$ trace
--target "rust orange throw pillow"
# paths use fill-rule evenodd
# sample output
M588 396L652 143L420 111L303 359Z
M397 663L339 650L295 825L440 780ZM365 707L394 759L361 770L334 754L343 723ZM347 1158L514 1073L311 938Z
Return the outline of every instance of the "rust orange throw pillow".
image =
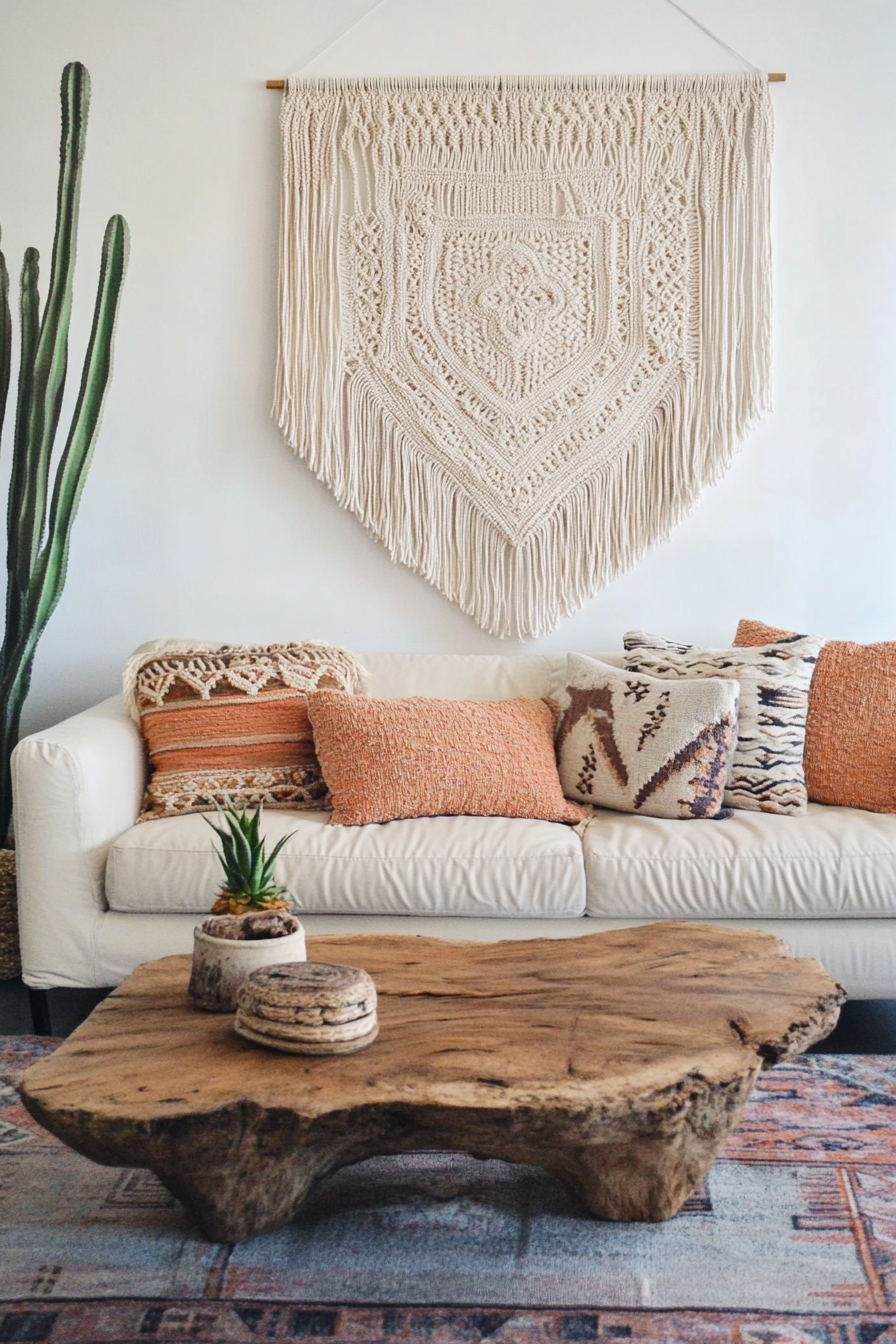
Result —
M155 650L130 660L125 672L125 690L130 712L138 721L148 749L150 776L139 821L212 810L220 803L288 809L320 809L328 806L327 790L314 749L306 702L307 693L319 686L335 687L337 696L354 689L362 671L351 653L326 645L307 642L283 645Z
M847 641L831 641L822 646L810 688L804 759L808 798L821 803L859 808L882 813L896 813L896 641L865 645ZM734 643L740 647L751 646L790 636L792 632L781 630L753 620L740 621Z
M523 698L486 702L424 698L378 699L319 690L307 698L317 754L332 798L332 824L362 825L406 818L445 815L524 817L571 823L579 822L588 814L563 797L554 751L554 729L558 710L554 701Z

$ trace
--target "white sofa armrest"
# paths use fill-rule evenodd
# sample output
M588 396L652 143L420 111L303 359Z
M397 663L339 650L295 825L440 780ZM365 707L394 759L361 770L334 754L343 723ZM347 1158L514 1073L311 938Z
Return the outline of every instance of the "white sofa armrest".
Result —
M146 767L144 744L136 724L127 716L120 695L107 700L48 729L23 738L13 752L12 765L20 934L24 980L33 988L97 986L96 940L98 925L105 909L104 877L107 854L112 841L136 822L145 783Z

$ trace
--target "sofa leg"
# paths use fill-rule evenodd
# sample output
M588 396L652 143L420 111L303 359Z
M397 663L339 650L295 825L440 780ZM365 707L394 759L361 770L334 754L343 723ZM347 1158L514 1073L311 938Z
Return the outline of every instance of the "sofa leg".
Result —
M47 990L30 988L29 986L28 993L34 1034L42 1036L52 1036L52 1029L49 995Z

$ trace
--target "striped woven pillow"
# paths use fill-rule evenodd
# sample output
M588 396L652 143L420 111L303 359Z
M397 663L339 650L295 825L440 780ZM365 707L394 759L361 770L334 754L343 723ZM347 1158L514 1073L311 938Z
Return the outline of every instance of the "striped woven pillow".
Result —
M896 813L896 641L865 644L832 639L822 647L809 692L807 726L803 761L809 798L817 802L884 813ZM780 639L797 637L793 633L752 620L740 620L734 643L740 648Z
M360 684L362 669L352 653L324 644L308 642L291 644L156 649L130 660L125 672L125 691L129 709L139 724L147 746L151 774L138 821L214 810L216 804L263 805L277 809L322 809L329 806L329 795L315 751L307 710L306 694L319 688L352 692Z
M625 664L628 671L665 679L714 678L736 679L739 683L738 733L724 800L726 807L787 815L805 814L807 801L803 762L809 687L823 640L816 636L797 636L759 646L715 650L677 644L639 630L624 634Z

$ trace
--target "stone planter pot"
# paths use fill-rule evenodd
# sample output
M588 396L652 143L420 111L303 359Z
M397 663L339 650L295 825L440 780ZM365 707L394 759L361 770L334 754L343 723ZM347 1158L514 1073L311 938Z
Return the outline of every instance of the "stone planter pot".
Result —
M290 918L297 928L286 936L258 939L236 940L209 935L198 925L194 930L194 945L192 971L189 987L190 997L197 1006L212 1012L235 1012L237 1005L236 995L239 988L251 972L270 965L306 960L304 928L294 916Z

